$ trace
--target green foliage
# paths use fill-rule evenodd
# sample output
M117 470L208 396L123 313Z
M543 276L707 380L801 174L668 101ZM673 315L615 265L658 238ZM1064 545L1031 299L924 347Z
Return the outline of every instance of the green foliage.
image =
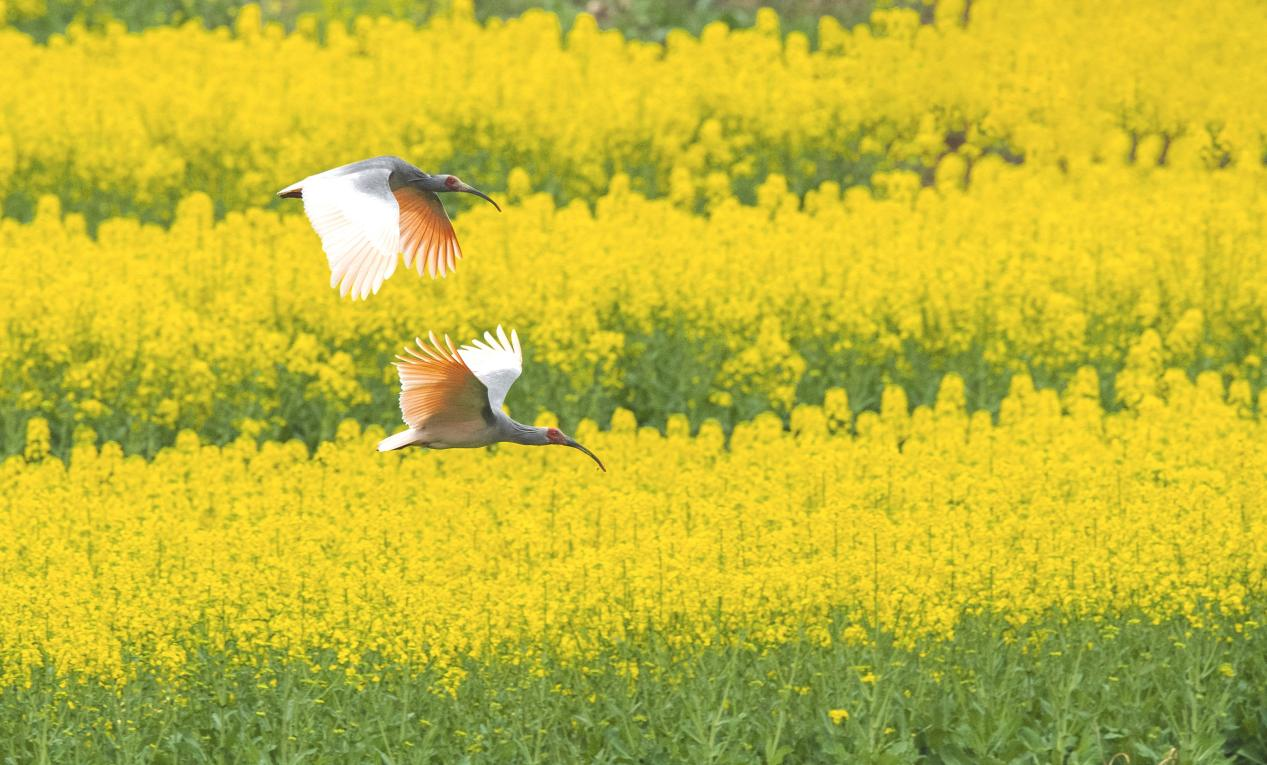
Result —
M880 633L878 643L818 645L807 637L779 646L756 646L736 634L734 644L704 649L674 649L655 633L610 645L604 655L590 660L562 660L537 646L506 649L494 656L461 660L466 678L450 693L441 667L410 671L364 657L353 677L329 655L296 662L278 654L251 657L191 648L187 674L171 681L143 673L117 690L45 670L33 673L30 686L0 692L0 755L6 762L251 763L597 762L830 763L1104 763L1120 753L1136 763L1158 763L1175 749L1180 763L1261 762L1267 757L1267 730L1261 695L1267 684L1267 641L1261 631L1238 635L1228 621L1195 631L1182 621L1159 624L1124 618L1111 625L1055 612L1039 622L1017 627L985 614L965 621L952 640L904 651Z
M872 0L777 0L761 3L738 0L506 0L475 0L476 13L481 19L516 16L534 7L557 13L567 27L581 11L591 13L602 26L619 29L630 37L661 41L671 29L680 28L697 33L710 22L721 21L733 26L751 26L758 6L774 7L784 18L785 29L813 35L819 16L831 14L849 26L866 20L875 4ZM166 0L157 3L146 0L46 0L42 9L24 4L12 10L10 20L17 28L40 39L62 32L73 21L96 27L117 21L134 30L195 20L210 26L229 26L246 0ZM346 21L361 15L385 15L421 23L450 7L450 0L261 0L262 17L291 29L304 14Z
M670 326L648 334L629 327L629 353L621 386L614 392L595 384L579 394L568 375L533 357L534 348L525 347L525 369L507 402L514 416L530 422L540 411L554 412L563 428L570 431L584 418L606 427L617 406L637 413L640 424L663 429L670 415L685 414L694 428L710 418L719 422L727 433L737 424L770 410L765 396L740 397L728 408L709 399L714 372L726 359L726 348L705 338L689 338ZM385 369L393 357L350 347L338 349L351 353L362 373L357 382L372 396L368 402L349 406L316 393L315 377L280 369L279 406L267 411L261 403L271 399L266 390L242 387L232 399L217 399L212 416L197 430L204 444L226 444L239 435L238 423L247 418L264 423L257 435L265 440L301 440L312 449L333 438L339 423L346 418L391 431L400 427L397 386L372 371ZM845 389L854 415L880 411L882 393L888 384L903 388L911 407L935 404L943 378L951 372L964 380L967 409L997 415L1014 373L988 364L980 353L950 359L936 358L912 345L883 365L861 363L849 353L833 353L826 347L797 347L809 367L797 390L797 403L821 404L828 389L838 387ZM69 454L80 419L73 404L61 399L52 411L31 411L0 406L0 457L23 453L27 420L38 415L50 420L53 453L64 458ZM117 441L126 453L150 456L174 442L178 429L137 421L122 408L93 422L99 443ZM9 380L12 390L55 390L65 370L32 370L24 381ZM1029 369L1038 388L1061 388L1077 369ZM1100 369L1101 405L1107 412L1121 409L1112 386L1118 369ZM1187 370L1194 376L1212 365L1204 363ZM1255 395L1265 387L1263 379L1251 382ZM615 319L610 327L624 329Z

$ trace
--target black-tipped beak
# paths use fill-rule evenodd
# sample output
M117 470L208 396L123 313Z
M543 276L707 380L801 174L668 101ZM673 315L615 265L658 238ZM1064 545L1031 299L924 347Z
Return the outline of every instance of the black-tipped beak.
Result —
M564 443L568 446L580 450L594 460L602 471L606 472L605 466L597 456L587 448L569 437Z
M461 183L458 190L475 195L487 201L495 207L500 212L501 208L493 199L483 192L465 183Z

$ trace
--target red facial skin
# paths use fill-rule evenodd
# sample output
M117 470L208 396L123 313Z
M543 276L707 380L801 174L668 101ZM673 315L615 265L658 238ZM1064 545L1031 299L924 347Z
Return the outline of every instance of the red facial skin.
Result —
M452 175L446 177L445 181L445 185L447 189L453 190L457 188L458 183L458 179Z
M548 428L546 433L549 443L561 445L566 443L566 438L562 432L556 428Z

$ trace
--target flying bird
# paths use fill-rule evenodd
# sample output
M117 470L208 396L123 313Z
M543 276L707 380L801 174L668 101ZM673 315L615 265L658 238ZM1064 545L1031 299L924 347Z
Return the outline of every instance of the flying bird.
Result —
M462 255L453 227L437 194L441 192L465 192L484 198L500 211L499 205L487 195L452 175L431 175L392 155L360 161L310 176L279 191L278 197L303 199L306 214L320 238L331 270L331 287L338 287L341 296L352 295L354 299L363 299L378 292L384 280L393 275L399 255L403 255L405 266L435 278L453 270Z
M396 363L401 384L400 405L404 422L410 427L383 440L377 446L379 451L389 451L415 445L435 449L483 447L500 441L529 445L564 445L580 450L590 457L605 471L603 464L595 454L556 428L527 426L512 419L501 410L509 388L522 372L522 351L517 333L512 331L509 337L499 325L496 336L486 331L483 340L476 339L456 350L446 334L443 347L430 332L428 344L416 338L416 348L408 345Z

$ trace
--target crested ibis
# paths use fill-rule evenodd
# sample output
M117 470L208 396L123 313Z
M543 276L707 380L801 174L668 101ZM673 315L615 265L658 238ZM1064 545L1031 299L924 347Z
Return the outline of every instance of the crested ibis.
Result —
M331 271L331 287L338 287L342 297L351 294L354 299L363 299L378 292L384 280L392 275L401 254L407 267L435 278L453 270L462 254L454 230L437 193L464 192L481 197L501 209L489 196L452 175L431 175L395 156L385 156L355 162L308 177L277 192L279 197L302 199L307 216L321 240Z
M456 349L447 335L442 346L430 332L428 344L416 338L416 347L407 347L396 363L401 386L400 406L407 429L382 440L377 447L380 452L415 446L437 449L481 447L500 442L534 445L562 445L577 449L589 456L605 471L604 465L594 453L556 428L527 426L503 413L502 406L509 388L522 372L522 351L517 332L509 335L498 325L496 336L486 331L483 338Z

